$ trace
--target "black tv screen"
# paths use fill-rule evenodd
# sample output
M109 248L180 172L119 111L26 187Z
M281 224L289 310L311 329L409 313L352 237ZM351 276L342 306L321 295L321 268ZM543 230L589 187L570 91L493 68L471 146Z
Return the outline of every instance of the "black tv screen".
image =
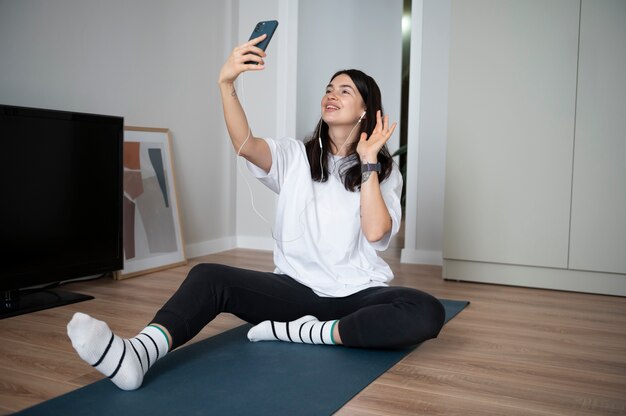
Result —
M123 269L122 239L123 117L0 105L0 193L2 201L0 205L0 252L3 256L0 271L0 289L7 295L12 291Z

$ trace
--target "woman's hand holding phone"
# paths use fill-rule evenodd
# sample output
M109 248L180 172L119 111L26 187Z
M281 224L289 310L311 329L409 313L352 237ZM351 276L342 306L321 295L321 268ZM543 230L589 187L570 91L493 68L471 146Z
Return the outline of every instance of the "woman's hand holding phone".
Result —
M234 49L220 72L219 83L233 83L240 73L250 70L260 70L264 69L264 63L263 59L266 55L265 51L269 44L279 24L276 20L262 21L257 23L248 41Z
M267 37L267 33L262 35L234 48L232 52L221 69L219 77L219 83L233 83L241 73L250 70L261 70L265 68L263 58L267 55L264 51L256 45L262 42Z

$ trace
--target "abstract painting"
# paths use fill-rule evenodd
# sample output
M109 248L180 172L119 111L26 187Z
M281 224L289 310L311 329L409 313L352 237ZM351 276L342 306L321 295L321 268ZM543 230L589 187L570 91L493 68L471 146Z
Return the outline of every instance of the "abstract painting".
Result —
M124 227L124 268L117 276L118 280L186 263L182 233L179 216L171 152L171 137L168 129L138 127L125 127L124 138L124 192L123 205Z

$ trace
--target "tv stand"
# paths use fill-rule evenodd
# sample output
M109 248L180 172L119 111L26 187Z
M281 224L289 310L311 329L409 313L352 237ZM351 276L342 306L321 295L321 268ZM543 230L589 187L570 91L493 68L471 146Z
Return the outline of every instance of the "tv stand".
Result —
M93 299L93 296L67 291L56 289L43 289L39 290L28 290L24 291L14 290L9 290L0 292L0 302L0 319L11 317L33 312Z

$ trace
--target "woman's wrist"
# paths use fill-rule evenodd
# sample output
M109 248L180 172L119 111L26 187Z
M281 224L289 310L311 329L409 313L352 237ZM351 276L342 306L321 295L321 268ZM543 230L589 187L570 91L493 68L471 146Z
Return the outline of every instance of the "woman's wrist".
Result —
M373 164L378 163L378 161L377 154L373 155L359 155L361 162L361 163L366 164L364 163Z
M233 82L218 82L218 85L221 93L223 97L227 96L231 96L232 97L237 98L237 94L235 86Z
M229 80L220 80L222 79L218 80L218 86L222 89L230 90L234 88L234 82Z

